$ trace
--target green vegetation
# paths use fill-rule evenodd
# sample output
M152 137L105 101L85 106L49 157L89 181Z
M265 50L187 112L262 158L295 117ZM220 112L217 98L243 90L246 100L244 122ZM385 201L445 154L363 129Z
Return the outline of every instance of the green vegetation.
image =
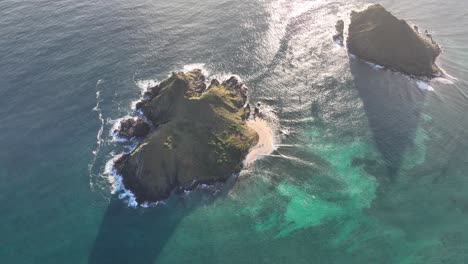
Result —
M140 202L161 200L167 197L173 189L178 187L190 188L199 183L209 183L217 181L225 181L232 173L236 173L241 169L243 160L251 146L257 142L257 134L247 127L243 119L244 111L243 106L246 100L244 87L236 81L226 84L214 85L206 89L204 77L198 69L187 73L176 73L160 84L161 90L157 96L143 103L142 110L146 117L155 124L158 128L144 139L144 143L121 161L118 162L118 169L123 176L125 186L134 192Z

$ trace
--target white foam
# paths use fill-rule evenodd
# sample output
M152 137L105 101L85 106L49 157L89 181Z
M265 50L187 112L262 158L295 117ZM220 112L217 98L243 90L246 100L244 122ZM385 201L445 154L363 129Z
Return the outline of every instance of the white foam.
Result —
M280 130L281 133L287 136L288 136L292 133L291 132L289 128L284 128Z
M458 80L457 78L447 73L443 68L439 67L439 70L442 72L443 76L444 76L456 81Z
M141 92L141 96L143 96L146 91L150 88L157 86L160 82L156 79L149 79L147 80L139 80L135 81L135 84L140 88Z
M131 108L133 111L137 111L136 106L136 104L142 100L144 98L144 94L151 88L157 86L160 82L156 79L149 79L145 80L136 80L135 83L140 90L140 94L141 94L140 98L131 102ZM138 112L139 114L143 114L139 111Z
M370 67L374 70L379 70L384 69L384 66L382 66L378 64L363 60L361 61L363 61L370 66L372 66Z
M98 117L100 124L96 137L96 147L97 148L92 151L93 157L91 161L88 165L88 171L90 179L90 187L93 188L93 168L100 150L103 140L102 136L104 128L104 121L102 111L100 107L100 103L102 102L100 90L99 92L99 85L104 81L101 79L99 80L98 80L95 87L96 87L96 104L94 108L92 110L97 112L98 113Z
M97 142L98 146L100 146L103 140L102 139L102 135L104 127L104 121L102 113L100 106L100 104L102 101L102 100L100 96L100 91L98 90L98 86L101 82L102 84L102 80L98 80L98 81L96 85L96 104L94 108L93 107L93 111L95 111L98 113L98 117L100 122L100 127L97 134L96 139L97 137ZM97 148L96 153L98 150Z
M137 99L139 100L135 100L131 102L131 109L134 111L138 110L136 108L137 103L141 101L141 99Z
M206 184L202 184L198 185L198 188L202 190L207 190L211 188L213 186Z
M100 90L96 91L96 97L97 103L95 107L94 106L93 111L99 111L100 97L100 91L98 91Z
M344 43L340 40L336 39L335 41L334 39L334 43L341 47L344 47Z
M454 82L453 81L445 78L439 77L435 78L432 80L434 81L445 84L452 84L453 86Z
M115 155L110 159L106 162L104 171L103 175L106 176L107 180L111 187L111 194L115 195L117 194L118 198L124 201L124 203L133 208L139 208L137 207L145 208L154 207L162 205L166 205L168 199L150 203L148 202L144 202L140 204L137 202L136 197L133 192L128 189L126 189L123 183L123 178L117 171L114 165L116 160L118 160L123 154ZM203 192L207 192L213 195L218 194L221 190L217 187L220 185L214 184L197 184L194 189ZM190 189L184 189L183 192L183 197L188 198L194 191ZM238 174L232 174L230 178L227 182L238 177Z
M119 155L115 156L106 162L103 175L108 176L107 179L109 183L112 187L111 193L114 194L117 190L119 186L116 185L118 184L116 181L117 175L116 171L114 167L114 163L117 159L121 157L123 155Z
M210 84L210 83L212 79L216 79L221 82L225 81L234 76L235 77L241 82L243 82L243 79L239 75L228 72L220 71L222 72L214 72L211 70L207 68L205 63L193 63L195 64L191 64L185 65L183 67L183 72L186 72L191 71L196 69L200 69L201 70L203 75L205 76L207 81L207 85Z
M108 180L112 187L111 193L114 194L119 193L118 197L126 202L129 207L137 208L138 204L135 195L129 190L125 188L123 184L123 180L122 176L118 174L114 166L115 161L123 155L117 155L108 161L105 166L104 175L106 175Z
M434 91L433 86L432 88L429 84L422 81L417 81L416 83L419 89L423 90L424 91Z
M221 82L225 81L232 77L238 78L239 82L243 82L242 78L239 75L231 73L225 72L220 72L209 76L207 76L211 79L216 79Z
M182 71L185 72L191 71L196 69L200 69L205 77L206 79L206 84L208 87L211 82L211 80L215 79L221 82L225 81L232 77L238 78L239 82L243 82L243 80L241 76L228 72L221 71L217 72L213 72L213 71L207 68L205 63L194 63L192 64L188 64L183 66Z
M119 159L123 154L119 154L114 156L114 157L107 161L105 167L104 171L104 175L106 176L108 181L112 188L111 194L118 194L118 198L122 200L130 207L135 208L140 207L144 208L153 207L160 205L165 205L166 201L164 200L151 203L145 202L141 204L138 204L136 197L132 192L124 187L123 181L123 177L117 173L117 171L114 166L115 161Z
M191 71L196 69L200 69L201 70L203 75L206 77L210 76L210 71L206 68L206 64L204 63L195 63L191 64L188 64L183 66L183 72L186 72Z
M114 120L112 119L107 119L107 123L112 124L112 126L109 132L112 139L110 140L113 142L125 142L129 141L128 139L120 137L118 134L118 132L121 128L121 122L124 120L131 119L135 120L138 118L136 117L128 115L125 116Z

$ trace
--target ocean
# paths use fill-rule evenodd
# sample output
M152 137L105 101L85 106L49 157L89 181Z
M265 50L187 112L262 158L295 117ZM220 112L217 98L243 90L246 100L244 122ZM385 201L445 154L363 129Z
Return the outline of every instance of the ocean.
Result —
M416 264L468 262L468 70L468 2L456 0L382 0L382 4L394 14L430 31L444 50L437 61L447 76L430 80L418 80L359 61L332 41L336 21L341 18L348 22L350 10L364 8L371 2L356 0L243 0L103 1L37 0L33 1L1 0L0 5L0 174L0 263L24 264L45 263L143 263L399 263ZM173 196L163 203L147 207L135 206L113 176L109 163L114 157L133 148L138 143L117 141L112 133L120 118L135 115L132 106L145 88L166 78L170 72L201 68L211 79L238 75L249 88L251 101L261 101L273 118L276 150L224 184L201 186L193 191Z

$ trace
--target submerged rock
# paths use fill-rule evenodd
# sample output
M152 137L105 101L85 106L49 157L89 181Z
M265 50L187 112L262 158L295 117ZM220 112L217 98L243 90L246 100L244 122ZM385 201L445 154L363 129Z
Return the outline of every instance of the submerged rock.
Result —
M122 176L125 187L134 193L138 202L153 202L167 198L174 189L190 189L201 183L210 183L227 180L229 176L241 170L243 160L250 148L257 140L257 134L248 127L243 119L245 115L244 106L246 102L246 88L237 78L233 77L221 84L214 80L206 90L205 78L199 69L185 73L175 73L169 78L161 83L158 94L152 99L147 98L138 104L138 109L158 128L153 132L148 134L137 148L130 153L123 156L115 162L116 169Z
M409 75L433 77L440 74L440 70L434 62L441 51L440 47L432 40L427 39L419 33L404 20L400 20L389 12L381 5L375 4L360 12L351 12L351 23L349 26L347 45L349 52L367 61L391 68Z
M338 20L335 26L336 32L337 33L333 36L333 40L338 43L338 44L343 45L344 41L344 21L342 20Z
M131 118L121 121L120 129L116 132L118 132L118 136L128 139L135 138L133 137L140 138L144 137L149 133L150 129L150 126L142 120L141 119L137 119L135 120Z

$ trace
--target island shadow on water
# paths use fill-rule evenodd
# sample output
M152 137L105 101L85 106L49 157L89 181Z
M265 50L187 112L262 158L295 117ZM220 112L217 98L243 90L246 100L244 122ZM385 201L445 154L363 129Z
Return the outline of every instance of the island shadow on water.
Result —
M211 204L217 199L220 199L227 194L235 182L237 177L233 176L226 182L204 187L199 187L189 194L173 194L166 202L166 204L161 204L147 208L140 207L136 208L131 208L116 195L112 196L108 207L104 216L97 236L88 259L88 264L126 264L130 263L147 264L156 263L159 256L181 221L194 210L199 207Z
M404 157L405 152L414 144L414 141L419 124L421 112L420 108L426 99L427 91L418 87L417 81L403 74L389 70L382 69L381 67L367 63L351 55L349 60L352 76L353 74L355 86L362 101L375 142L378 150L381 154L386 164L388 176L396 176L400 170Z

